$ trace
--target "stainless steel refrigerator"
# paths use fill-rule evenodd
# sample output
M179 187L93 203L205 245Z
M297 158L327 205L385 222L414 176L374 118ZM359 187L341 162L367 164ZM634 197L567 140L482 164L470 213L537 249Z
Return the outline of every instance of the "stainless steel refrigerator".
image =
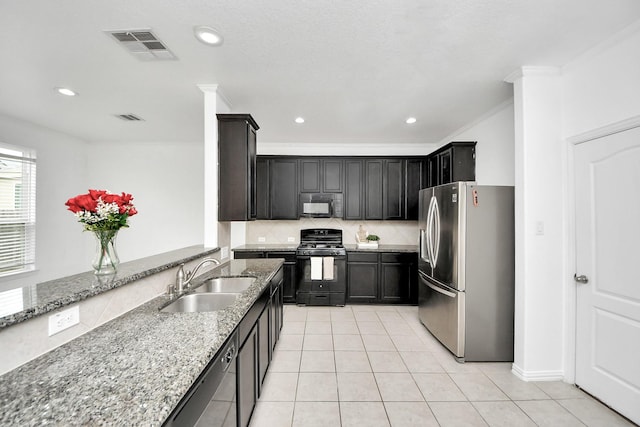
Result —
M426 189L420 191L420 211L419 220L420 242L419 271L419 317L424 326L445 346L454 354L458 361L513 361L514 301L514 188L507 186L484 186L469 182L456 182Z

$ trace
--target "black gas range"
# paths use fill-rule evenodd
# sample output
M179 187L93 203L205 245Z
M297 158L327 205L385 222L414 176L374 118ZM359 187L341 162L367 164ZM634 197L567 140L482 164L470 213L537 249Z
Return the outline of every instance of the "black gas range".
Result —
M297 280L296 303L306 305L344 305L346 300L346 250L342 243L342 230L336 229L318 228L316 229L303 229L300 233L300 244L296 250L297 260Z

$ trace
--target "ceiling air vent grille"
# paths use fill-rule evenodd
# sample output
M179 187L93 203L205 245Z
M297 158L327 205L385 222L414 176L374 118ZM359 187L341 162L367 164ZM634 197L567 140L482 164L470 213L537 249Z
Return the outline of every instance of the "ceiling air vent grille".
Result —
M109 34L122 46L134 56L139 59L144 61L165 60L173 60L177 59L164 43L155 36L151 30L144 29L142 30L127 30L105 31L105 33Z
M139 117L134 114L116 114L115 116L120 119L126 121L143 121L145 120Z

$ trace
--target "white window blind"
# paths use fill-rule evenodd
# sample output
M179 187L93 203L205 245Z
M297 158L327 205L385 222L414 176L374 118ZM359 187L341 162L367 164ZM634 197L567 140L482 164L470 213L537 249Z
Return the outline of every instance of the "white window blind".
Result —
M35 151L6 145L0 145L0 277L21 272L33 270L35 266L35 241L36 165Z

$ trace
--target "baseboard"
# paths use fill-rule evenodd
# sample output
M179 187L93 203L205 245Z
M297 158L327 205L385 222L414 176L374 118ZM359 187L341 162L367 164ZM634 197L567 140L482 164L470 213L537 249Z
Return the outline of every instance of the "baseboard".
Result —
M565 376L564 375L564 371L560 370L554 371L526 371L521 368L514 363L512 366L512 373L520 379L524 381L563 381Z

